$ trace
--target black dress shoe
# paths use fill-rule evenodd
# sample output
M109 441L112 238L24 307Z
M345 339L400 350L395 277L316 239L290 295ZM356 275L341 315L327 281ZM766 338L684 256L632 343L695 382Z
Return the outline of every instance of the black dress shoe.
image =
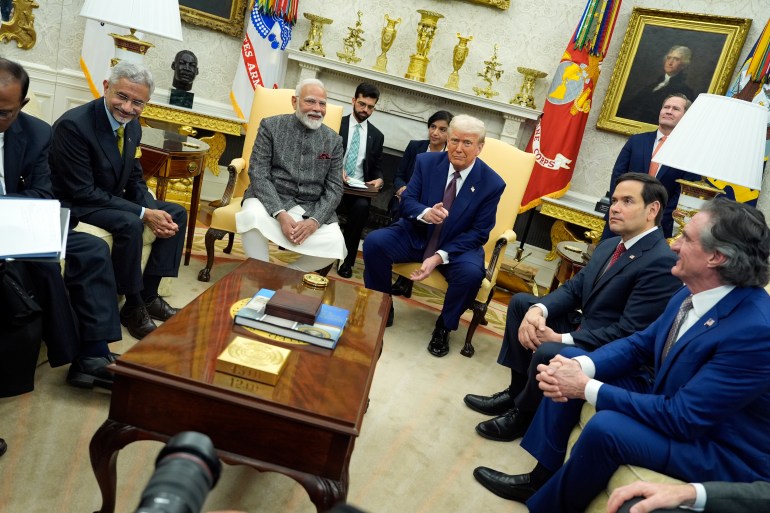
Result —
M344 278L351 278L352 276L352 266L344 262L343 262L338 266L337 273L338 275Z
M409 279L402 276L398 276L396 280L393 284L391 290L391 294L395 296L402 296L406 298L410 298L412 293L413 281Z
M162 321L166 321L172 317L177 313L178 309L171 307L161 296L157 296L149 302L145 302L145 306L148 313L151 318Z
M432 337L428 345L428 351L433 355L437 357L442 357L448 354L449 350L449 344L448 342L450 331L442 326L435 326Z
M391 305L388 317L386 323L386 327L390 327L393 325L394 321L394 308L392 304Z
M497 441L512 441L524 436L531 422L534 415L529 412L523 412L517 408L513 408L502 415L480 423L476 426L476 430L479 435L485 438Z
M110 364L114 362L120 355L111 352L108 356L94 357L81 357L77 359L71 364L67 375L66 380L69 385L81 388L91 388L98 386L108 389L112 389L113 379L113 374L105 368Z
M534 484L530 474L508 475L486 467L478 467L472 472L477 481L494 494L502 498L519 502L524 502L537 492L543 483Z
M144 305L130 308L122 307L120 314L121 324L126 327L131 335L135 338L140 340L157 328L157 327L150 317L149 313Z
M7 450L7 444L4 439L0 438L0 456L2 456Z
M464 401L467 406L473 410L486 415L493 416L501 415L511 409L515 407L515 403L510 394L510 388L505 389L490 396L485 396L469 394L464 397Z

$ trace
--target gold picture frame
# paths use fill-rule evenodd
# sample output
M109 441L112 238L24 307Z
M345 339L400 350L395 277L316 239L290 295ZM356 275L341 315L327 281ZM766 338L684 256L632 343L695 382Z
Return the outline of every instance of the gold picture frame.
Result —
M242 37L244 32L245 11L249 0L179 0L181 19L185 22L219 31L238 38Z
M498 8L502 10L508 10L510 6L510 0L467 0L473 3L485 5Z
M597 128L629 135L654 130L657 126L658 113L665 97L672 93L682 93L694 100L700 93L724 94L729 86L732 74L751 25L750 19L642 8L634 7L597 123ZM674 64L665 64L667 54L678 59ZM691 57L687 58L687 50L680 47L685 47L691 51ZM674 71L667 76L663 73L668 69Z
M13 0L12 4L12 10L7 14L3 5L2 20L0 27L0 41L9 42L15 39L18 47L24 49L31 49L34 45L36 41L36 32L34 28L34 15L32 12L32 8L39 8L38 4L32 0ZM5 21L6 16L9 18Z

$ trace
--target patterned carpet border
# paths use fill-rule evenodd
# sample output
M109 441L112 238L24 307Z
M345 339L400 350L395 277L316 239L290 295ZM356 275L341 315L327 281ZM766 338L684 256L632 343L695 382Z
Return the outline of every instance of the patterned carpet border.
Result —
M415 282L411 299L399 298L411 305L416 305L439 312L443 305L443 293ZM500 336L504 333L507 305L493 299L488 308L486 318L488 322L488 326L479 326L478 329ZM227 244L227 236L220 241L215 241L215 262L244 260L246 258L238 235L236 233L232 250L230 254L222 252ZM204 262L206 257L205 242L205 235L207 227L197 225L193 242L192 254L198 260ZM329 272L329 277L342 281L362 285L363 281L363 264L360 252L359 251L353 271L353 276L349 279L340 278L336 273L336 268ZM297 256L271 245L270 253L271 261L279 265L289 263ZM460 319L466 325L470 323L473 314L467 310Z

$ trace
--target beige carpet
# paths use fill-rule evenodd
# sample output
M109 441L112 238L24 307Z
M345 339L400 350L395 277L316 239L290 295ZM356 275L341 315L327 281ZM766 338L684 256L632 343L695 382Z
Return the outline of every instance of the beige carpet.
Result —
M529 470L535 462L515 443L501 443L484 440L474 433L474 425L485 418L466 408L461 399L467 392L488 393L503 388L509 374L495 363L501 337L482 330L473 337L477 352L471 360L458 354L468 326L464 323L451 339L451 352L446 358L434 358L425 349L437 314L432 309L396 298L396 324L385 331L384 350L378 364L370 397L371 401L351 462L349 502L371 513L464 512L526 512L525 506L497 498L475 482L471 470L480 464L516 473ZM51 369L46 363L38 368L35 392L19 397L0 400L0 434L9 444L8 453L0 459L0 513L87 513L100 508L100 494L90 467L88 448L91 437L107 416L110 396L107 392L80 390L65 385L66 367ZM315 512L303 488L287 477L272 473L259 473L249 468L226 466L219 484L210 495L204 510L233 509L254 512ZM117 513L133 513L162 444L152 442L132 443L119 453ZM170 301L174 306L183 306L210 285L195 280L203 261L195 258L173 283ZM235 267L238 262L218 262L212 270L212 283ZM126 351L135 341L125 332L124 340L112 346L118 352Z

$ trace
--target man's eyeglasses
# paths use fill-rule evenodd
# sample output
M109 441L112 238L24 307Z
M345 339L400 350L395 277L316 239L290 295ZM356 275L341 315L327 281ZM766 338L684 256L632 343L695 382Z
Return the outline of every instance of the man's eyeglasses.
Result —
M13 117L19 112L20 108L19 109L5 110L0 110L0 120L5 120L9 119Z
M365 109L369 111L371 111L375 110L376 105L371 105L364 102L360 100L357 100L356 103L361 109Z
M140 100L132 99L127 96L121 92L118 92L114 95L123 103L130 102L133 106L142 109L146 106L146 102Z
M327 104L327 100L318 100L314 98L303 98L302 101L305 105L310 106L315 106L317 105L321 107L321 108L325 108Z

